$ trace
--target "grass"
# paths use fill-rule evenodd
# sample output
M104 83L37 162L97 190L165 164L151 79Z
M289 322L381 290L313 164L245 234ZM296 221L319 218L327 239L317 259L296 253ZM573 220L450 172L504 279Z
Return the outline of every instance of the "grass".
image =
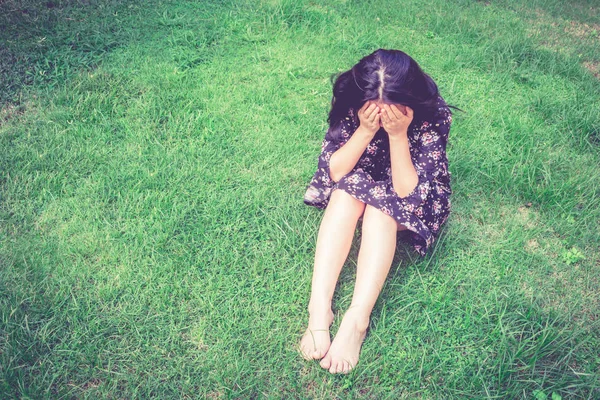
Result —
M600 182L599 7L591 1L524 0L472 1L229 1L6 1L0 3L0 77L2 106L0 128L0 392L2 398L419 398L464 398L591 399L600 397L600 247ZM321 213L302 204L303 191L315 167L331 94L329 77L379 47L403 49L435 78L445 99L468 113L456 112L448 150L453 181L453 213L433 252L421 260L405 245L401 245L374 313L358 367L349 376L333 376L299 357L295 348L305 326L314 246ZM340 279L334 302L337 323L351 299L357 251L356 242Z

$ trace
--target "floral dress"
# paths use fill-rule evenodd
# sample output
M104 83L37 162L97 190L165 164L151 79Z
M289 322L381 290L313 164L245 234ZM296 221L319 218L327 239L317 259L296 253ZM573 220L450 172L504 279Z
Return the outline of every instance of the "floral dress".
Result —
M347 117L342 121L340 138L336 140L328 130L323 141L317 169L307 188L304 198L304 203L324 210L327 206L333 189L343 190L360 201L376 208L393 218L411 232L410 236L413 247L423 257L435 240L443 223L448 219L451 205L450 197L451 191L446 148L452 117L451 112L442 97L438 97L437 112L429 120L412 121L408 129L408 135L411 158L418 176L418 183L414 190L403 198L394 191L392 180L389 141L386 133L382 128L377 132L353 169L337 182L332 181L329 174L329 164L331 155L347 142L358 127L359 122L356 110L350 109Z

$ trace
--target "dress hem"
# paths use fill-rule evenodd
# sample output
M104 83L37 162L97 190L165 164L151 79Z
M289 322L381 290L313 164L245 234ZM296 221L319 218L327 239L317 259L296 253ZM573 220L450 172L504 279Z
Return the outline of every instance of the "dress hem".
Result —
M412 214L408 217L398 218L395 216L387 214L380 209L377 204L369 201L369 199L360 199L354 194L337 186L337 182L330 191L329 196L337 189L343 191L362 203L369 205L390 216L399 224L407 228L407 230L411 232L413 242L422 242L420 243L411 243L415 251L421 256L425 256L430 247L427 243L427 238L422 236L416 229L415 224L423 225L425 229L429 230L417 217ZM431 234L432 238L433 234Z

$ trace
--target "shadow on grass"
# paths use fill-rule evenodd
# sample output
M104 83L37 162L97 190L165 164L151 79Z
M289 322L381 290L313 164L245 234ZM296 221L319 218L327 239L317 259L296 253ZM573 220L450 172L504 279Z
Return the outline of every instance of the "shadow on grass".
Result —
M0 108L21 106L22 98L21 92L26 86L49 87L59 86L79 72L94 68L102 62L109 53L134 43L145 43L149 46L160 46L173 31L174 26L180 30L184 28L206 30L204 26L210 19L198 19L198 15L207 15L222 5L214 1L205 1L197 3L179 2L166 2L133 0L125 2L114 0L59 0L47 1L25 0L0 0Z
M87 0L82 1L70 0L45 1L23 0L8 0L0 3L0 40L3 44L0 48L0 106L7 103L20 104L20 91L26 86L33 85L55 86L60 84L79 70L91 68L98 64L106 54L140 36L139 31L134 29L139 12L138 1L121 2L115 1Z

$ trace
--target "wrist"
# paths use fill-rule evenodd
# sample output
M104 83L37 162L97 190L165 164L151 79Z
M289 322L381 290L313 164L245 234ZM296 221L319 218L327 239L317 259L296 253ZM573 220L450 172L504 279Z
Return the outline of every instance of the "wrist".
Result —
M377 131L373 132L371 131L365 127L361 126L359 126L355 133L355 135L358 135L365 138L371 139L375 136L376 132Z
M408 135L407 130L405 130L394 134L390 134L388 133L389 140L390 142L405 141L408 139Z

